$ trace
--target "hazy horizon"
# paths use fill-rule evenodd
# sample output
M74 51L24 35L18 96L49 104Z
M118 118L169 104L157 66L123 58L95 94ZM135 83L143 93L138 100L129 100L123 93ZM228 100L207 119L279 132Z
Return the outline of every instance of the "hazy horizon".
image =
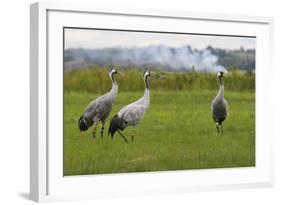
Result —
M216 48L227 49L239 49L241 46L245 49L255 49L256 45L256 38L250 37L217 36L209 35L190 34L158 33L145 32L127 31L121 31L86 29L81 29L65 28L65 49L72 48L96 49L111 48L137 48L151 46L160 45L177 48L189 45L194 49L202 50L209 46Z

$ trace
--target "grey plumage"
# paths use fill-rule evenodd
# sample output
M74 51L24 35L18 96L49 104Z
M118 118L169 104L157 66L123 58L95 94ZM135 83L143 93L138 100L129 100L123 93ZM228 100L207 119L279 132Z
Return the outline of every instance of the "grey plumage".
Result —
M96 135L96 128L99 121L101 121L102 125L101 132L101 136L103 136L103 132L107 117L108 117L112 109L118 90L118 85L114 77L115 74L117 74L117 69L112 69L109 74L110 78L112 81L112 87L110 91L104 95L97 98L90 103L86 108L83 114L79 119L78 124L80 131L86 131L89 127L93 126L94 127L93 132L93 137L97 136Z
M115 115L111 121L108 134L111 134L112 139L116 131L122 136L125 141L127 141L126 137L120 132L121 129L121 131L125 129L125 128L129 126L133 126L134 130L133 128L132 141L134 138L135 126L137 126L142 118L144 117L145 112L149 106L150 101L149 90L148 77L150 76L150 72L147 70L144 74L145 89L144 94L140 99L132 103L125 106Z
M212 116L214 120L216 123L217 131L219 132L221 131L222 136L223 134L223 132L222 123L225 119L228 113L228 104L225 98L224 97L224 80L223 82L224 73L222 72L218 72L217 77L219 81L220 85L220 87L218 93L211 103L211 110Z

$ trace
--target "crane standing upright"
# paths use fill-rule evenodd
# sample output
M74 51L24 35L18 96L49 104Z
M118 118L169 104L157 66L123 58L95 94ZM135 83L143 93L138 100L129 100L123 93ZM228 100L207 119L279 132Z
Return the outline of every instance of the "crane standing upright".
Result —
M108 134L111 134L112 139L116 131L121 135L126 142L128 141L126 137L120 131L124 130L125 128L129 126L133 126L133 132L131 138L132 142L134 140L135 132L135 128L143 117L145 113L145 112L149 106L150 102L149 88L148 77L152 75L149 71L145 71L143 77L145 85L145 89L144 94L141 98L134 102L123 107L111 120Z
M221 131L222 136L223 134L223 128L222 123L225 119L228 113L228 104L225 98L224 97L224 80L223 82L224 73L222 72L218 72L217 77L219 81L220 85L220 87L218 93L211 103L211 110L212 116L216 124L217 131L219 132Z

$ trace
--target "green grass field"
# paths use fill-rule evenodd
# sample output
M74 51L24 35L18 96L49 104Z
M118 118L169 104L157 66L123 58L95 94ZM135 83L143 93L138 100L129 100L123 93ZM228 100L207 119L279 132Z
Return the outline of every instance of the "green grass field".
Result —
M229 115L224 123L224 137L217 133L213 120L210 114L210 104L213 98L216 94L218 90L180 91L155 91L151 90L151 104L149 109L136 130L135 140L126 144L117 132L113 140L107 136L108 127L110 120L117 111L125 105L137 99L142 96L143 92L119 92L114 106L106 125L104 138L102 139L98 136L93 140L91 133L92 128L85 132L80 132L78 128L77 121L90 101L99 95L87 92L65 91L64 96L64 175L77 175L111 173L157 171L212 168L237 167L255 166L255 96L254 92L248 92L226 91L225 95L229 105ZM132 128L126 128L124 134L129 138Z

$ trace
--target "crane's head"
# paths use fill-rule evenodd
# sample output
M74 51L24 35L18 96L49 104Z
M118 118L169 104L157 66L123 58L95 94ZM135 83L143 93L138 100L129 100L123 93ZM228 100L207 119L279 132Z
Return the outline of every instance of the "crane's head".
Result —
M88 128L88 126L86 118L85 118L83 114L79 119L78 122L78 126L80 131L86 131Z
M145 83L146 89L149 89L148 77L152 75L151 74L150 71L145 71L143 75L143 78Z
M143 74L144 81L147 77L151 76L151 72L147 70L147 72L146 70Z
M124 130L126 126L127 122L126 122L117 115L115 115L111 120L108 133L109 135L110 133L112 139L116 131L120 130Z
M117 74L117 70L116 69L112 69L109 74L111 75L109 76L115 75L113 74Z
M217 73L217 76L220 80L220 78L224 77L224 72L221 71Z
M145 78L149 76L151 76L150 70L149 72L148 70L144 72L143 77Z
M117 70L116 69L112 69L109 73L109 75L112 81L115 82L116 82L114 76L116 73L117 75Z

